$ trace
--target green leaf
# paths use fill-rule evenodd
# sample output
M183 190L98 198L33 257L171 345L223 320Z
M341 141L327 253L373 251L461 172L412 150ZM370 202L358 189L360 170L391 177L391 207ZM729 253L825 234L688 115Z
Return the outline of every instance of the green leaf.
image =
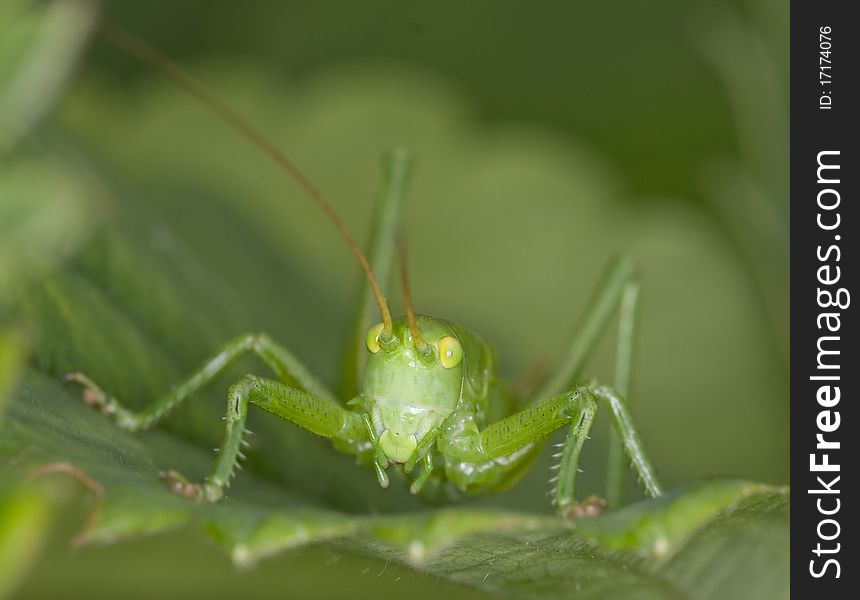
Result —
M112 200L107 224L60 268L27 291L15 309L32 326L32 361L13 394L0 433L0 446L14 490L33 467L58 461L74 464L105 487L106 500L87 536L91 544L112 543L182 528L203 532L241 566L310 544L351 555L369 556L488 594L515 598L716 596L740 589L749 597L787 597L788 502L785 490L741 480L705 481L588 521L570 523L555 519L543 497L546 463L541 463L510 493L462 507L428 509L395 484L382 491L372 475L312 436L263 413L249 414L249 427L258 432L246 468L222 503L192 504L170 494L157 480L158 470L172 467L198 479L212 466L227 382L261 365L246 360L153 432L133 436L82 404L79 391L60 381L68 371L83 371L128 405L139 407L176 383L223 342L243 332L263 330L295 351L325 380L333 383L350 308L344 303L358 274L341 242L315 208L281 175L171 87L143 83L128 96L97 82L81 87L64 112L63 129L81 144L80 158L103 179ZM624 203L610 168L586 150L522 129L478 131L452 92L428 78L384 70L347 70L295 87L280 88L271 72L216 65L210 68L224 95L254 116L276 140L286 139L303 157L299 161L333 198L349 225L364 223L375 187L377 158L385 147L405 142L422 160L409 226L418 309L447 315L486 334L500 350L506 370L558 351L565 339L558 332L558 315L572 319L606 258L622 249L641 259L654 300L643 309L642 375L634 400L646 444L673 483L720 469L742 472L757 447L725 448L725 440L754 425L769 433L778 429L758 413L724 422L716 455L708 445L713 422L697 426L687 411L719 410L725 416L750 397L726 397L724 380L748 394L774 395L753 367L767 344L760 329L747 327L757 318L755 294L728 248L701 216L679 206L640 216ZM677 357L663 345L668 341L707 340L702 351ZM596 440L586 448L597 473L602 448ZM598 376L612 363L604 349L593 363ZM743 360L725 351L729 340L746 348ZM695 297L679 304L675 296L681 288ZM586 475L583 489L600 484Z
M3 418L4 409L25 360L30 342L31 328L25 327L14 315L10 316L9 306L33 280L53 267L82 243L95 224L98 198L91 181L72 172L67 166L56 160L37 159L35 155L19 153L8 157L0 157L0 240L0 423Z
M5 0L0 8L0 153L4 152L29 131L49 111L68 78L95 18L95 3L91 0L61 0L49 2L34 2L30 0Z
M28 281L49 269L73 252L86 238L98 221L98 192L92 181L74 172L70 166L57 160L47 160L31 153L18 153L0 161L0 275L0 306L10 303L16 291Z
M43 495L31 489L10 489L4 485L0 485L0 548L0 597L6 597L23 580L28 568L42 550L43 541L50 526L50 515L53 508Z
M569 523L549 516L484 509L451 508L388 516L350 515L321 506L250 474L242 476L225 502L209 505L194 504L174 496L156 481L160 464L174 464L189 472L205 471L211 460L210 454L159 430L139 437L122 431L78 401L76 393L34 371L25 376L0 439L0 447L16 452L17 469L61 460L75 464L106 487L107 501L87 536L90 543L108 543L194 524L225 549L238 565L247 565L271 554L313 543L392 560L469 586L514 597L554 597L575 590L602 597L625 597L634 587L641 595L697 593L702 589L714 590L715 598L726 587L742 586L751 598L756 590L776 597L787 591L787 496L785 491L740 481L719 481L699 484L655 500L644 501L591 520ZM747 575L742 584L735 581L739 571ZM743 556L747 555L756 561L752 566ZM725 572L727 561L734 569Z
M41 154L36 151L38 144L22 150L17 144L38 122L53 104L69 74L94 16L91 3L87 0L35 4L29 0L9 0L0 5L0 421L11 389L19 373L28 345L27 332L8 317L8 305L13 297L32 277L45 271L72 251L92 229L93 207L96 200L92 182L74 171L52 151Z

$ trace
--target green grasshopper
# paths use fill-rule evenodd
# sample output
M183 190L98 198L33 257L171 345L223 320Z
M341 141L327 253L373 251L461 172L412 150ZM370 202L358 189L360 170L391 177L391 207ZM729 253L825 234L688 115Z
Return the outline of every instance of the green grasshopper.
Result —
M409 492L435 502L503 490L514 484L534 462L551 433L565 426L570 428L557 454L551 499L561 517L594 514L600 506L593 498L580 505L574 499L580 453L600 403L608 407L618 438L611 447L608 498L616 504L623 479L622 448L647 495L654 497L663 493L622 398L628 387L639 284L630 262L617 260L609 269L560 364L543 378L526 398L519 398L497 376L494 350L476 334L448 320L414 312L406 274L405 251L399 253L406 315L393 319L375 272L385 281L393 261L397 214L405 195L412 163L406 151L394 151L385 158L382 192L375 213L368 255L364 254L330 204L296 166L245 120L209 93L180 68L143 41L116 26L103 24L102 31L109 41L166 73L261 149L297 180L340 232L365 274L344 370L344 394L339 398L307 370L295 355L263 334L246 335L230 342L187 379L140 412L131 412L82 373L69 373L65 379L83 385L83 400L112 418L122 428L136 432L153 427L245 353L255 353L278 377L245 376L228 389L224 437L214 469L203 482L191 482L173 469L160 474L173 492L190 499L213 502L222 497L244 455L247 407L254 405L332 441L335 449L355 456L359 463L372 469L383 489L389 485L389 468L410 480ZM620 319L615 389L594 382L576 386L582 367L616 311ZM375 299L382 321L369 327L369 308Z

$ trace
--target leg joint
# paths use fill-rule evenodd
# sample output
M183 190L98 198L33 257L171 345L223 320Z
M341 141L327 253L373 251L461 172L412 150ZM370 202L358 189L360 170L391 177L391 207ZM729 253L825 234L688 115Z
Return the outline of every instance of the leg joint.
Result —
M260 332L249 335L253 345L258 348L265 346L271 345L272 341L270 337L265 333Z

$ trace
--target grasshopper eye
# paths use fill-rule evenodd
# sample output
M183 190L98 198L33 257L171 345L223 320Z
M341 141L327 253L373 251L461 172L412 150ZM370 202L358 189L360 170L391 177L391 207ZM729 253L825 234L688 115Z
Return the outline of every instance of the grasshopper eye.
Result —
M462 347L459 341L454 336L445 336L438 341L439 360L443 367L447 369L453 368L461 362L463 354Z
M366 346L371 353L376 353L380 351L380 335L383 329L383 323L378 323L370 328L366 336Z

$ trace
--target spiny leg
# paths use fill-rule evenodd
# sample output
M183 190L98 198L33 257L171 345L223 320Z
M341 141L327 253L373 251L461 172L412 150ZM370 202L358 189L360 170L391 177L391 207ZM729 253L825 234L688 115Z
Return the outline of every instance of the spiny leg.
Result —
M530 397L533 402L575 385L584 365L617 309L619 316L619 324L614 383L622 398L629 398L636 322L640 287L632 263L620 258L609 266L597 291L592 298L584 316L576 328L577 332L559 364L553 372L549 374ZM614 429L610 434L609 449L607 460L606 494L609 506L616 507L622 503L625 470L622 445Z
M569 432L561 446L561 451L556 455L560 462L552 468L558 472L552 478L554 488L551 493L553 505L561 516L569 516L576 505L575 496L575 487L581 451L590 431L597 409L597 402L585 386L575 390L562 393L532 404L524 409L489 426L481 432L479 446L486 458L496 459L514 456L523 448L546 438L549 434L566 425L570 426Z
M609 387L598 385L582 387L577 390L577 398L572 409L573 419L570 431L562 449L558 469L558 478L553 496L553 501L561 515L576 516L583 508L576 504L574 493L576 477L578 473L579 455L590 428L597 405L595 398L604 402L609 409L613 420L614 430L620 439L623 449L630 459L632 469L636 475L638 481L648 496L655 497L662 495L662 489L646 455L627 408L620 395ZM592 509L589 505L594 504L595 498L590 498L585 504L585 509Z
M631 281L625 287L619 310L618 338L616 353L616 364L614 378L614 388L630 408L630 384L633 362L633 351L637 322L640 287L638 281ZM609 442L607 460L606 504L613 508L619 507L623 502L625 474L624 455L622 443L614 429L609 432Z
M551 494L552 502L559 514L567 515L576 504L575 497L575 488L576 478L579 472L580 455L584 444L587 439L597 412L597 403L591 396L580 389L575 394L571 401L568 411L571 416L571 425L558 457L559 461L553 468L558 471L551 479L553 487Z
M114 419L120 427L133 431L145 430L157 424L182 402L214 379L244 353L252 352L258 356L297 394L303 394L345 414L352 415L340 407L334 397L290 352L264 335L244 335L230 342L186 380L171 391L139 412L128 410L116 399L108 395L86 376L80 373L67 374L66 380L82 384L84 401ZM175 493L189 498L214 500L220 497L239 458L243 456L240 448L248 443L243 439L247 403L241 400L246 390L241 382L230 388L224 440L220 449L216 468L205 484L192 483L173 469L159 475ZM313 424L297 423L313 431ZM352 418L342 415L345 420ZM353 448L357 455L359 449Z
M82 373L69 373L65 380L82 385L84 401L114 419L120 427L133 431L146 430L156 425L181 403L214 379L243 354L251 352L260 357L284 382L335 403L335 397L287 350L262 334L250 334L239 337L230 342L219 352L208 360L190 377L166 394L138 412L127 409L116 399L109 395Z
M644 451L643 446L635 427L627 405L617 391L607 386L592 384L587 388L597 398L605 403L609 409L613 420L613 426L620 439L624 451L630 461L632 470L637 477L637 481L643 488L648 496L657 497L663 494L662 487L657 478L654 470Z
M613 424L618 433L638 480L649 496L660 496L662 491L645 453L626 407L617 393L608 387L597 385L593 387L583 387L545 399L487 427L474 439L464 439L462 444L451 444L449 452L453 458L474 463L500 459L514 459L522 449L540 441L554 431L566 425L571 425L559 457L557 485L553 493L553 501L560 515L569 516L576 513L575 487L581 450L591 428L599 400L605 402L613 418Z
M598 394L585 387L559 394L564 389L573 386L591 352L620 304L622 308L620 339L616 380L628 389L632 349L634 317L638 295L638 285L632 263L621 259L611 265L590 304L567 351L557 367L537 387L526 408L489 426L475 438L466 438L460 443L449 444L449 454L468 463L499 459L518 460L517 453L540 441L553 431L569 423L571 428L559 454L557 485L553 493L555 503L561 514L575 516L578 512L593 513L604 502L591 498L582 505L576 505L574 493L580 453L591 426L598 399L606 402L613 417L613 423L625 452L630 456L633 469L648 495L656 496L663 492L645 455L622 397L609 388L597 386Z
M230 482L241 455L248 405L253 404L322 437L335 438L346 443L357 455L368 442L360 415L344 409L336 402L304 391L275 380L250 375L244 377L230 388L228 395L224 437L215 466L204 483L192 483L176 472L169 472L164 476L173 491L190 499L212 501L218 500Z
M646 455L641 441L625 404L619 394L611 388L595 384L591 386L578 388L571 410L573 420L570 431L562 449L558 471L558 478L553 500L560 515L576 514L579 510L574 494L580 454L584 442L588 435L597 406L596 399L605 402L611 414L614 430L619 437L624 451L630 459L632 469L646 494L651 497L662 496L662 490L652 466ZM593 504L594 499L589 499L585 504Z

